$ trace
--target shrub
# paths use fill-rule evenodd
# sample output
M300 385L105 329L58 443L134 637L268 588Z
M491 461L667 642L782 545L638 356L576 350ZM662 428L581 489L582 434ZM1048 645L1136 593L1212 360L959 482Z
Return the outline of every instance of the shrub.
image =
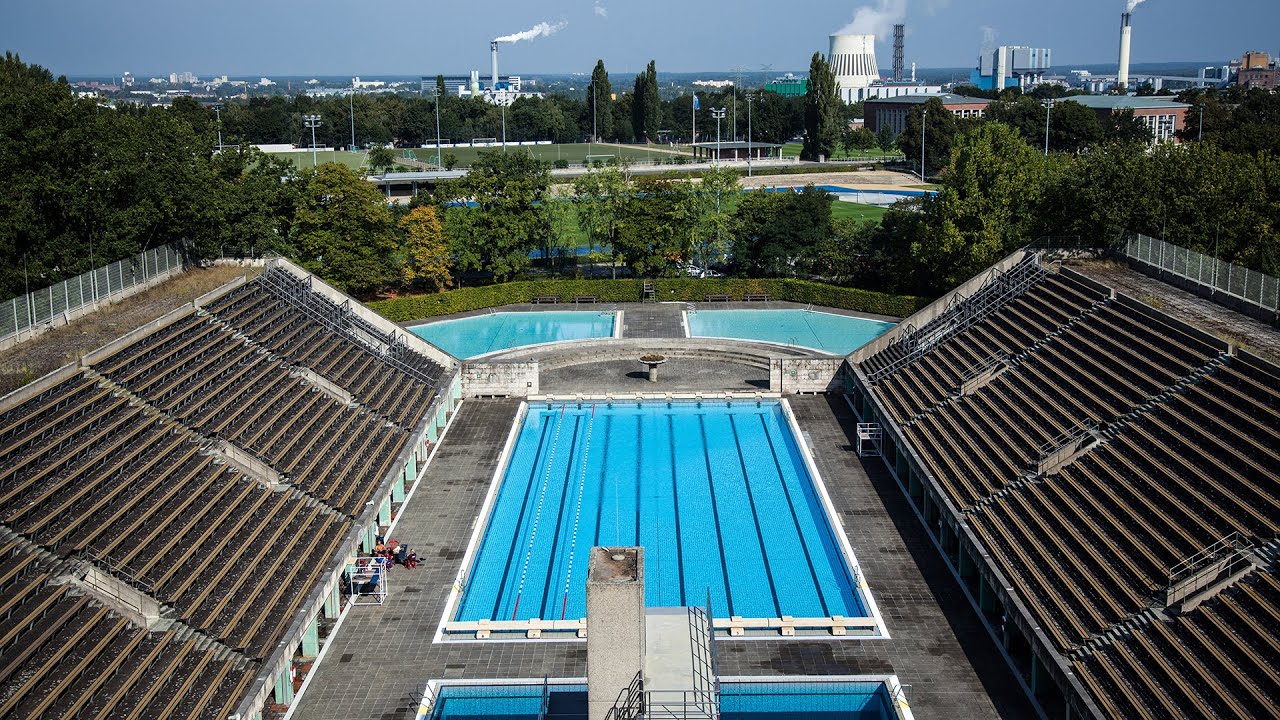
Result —
M367 303L370 308L392 321L404 322L480 309L527 303L535 296L559 296L568 303L576 296L596 296L602 302L640 302L644 280L633 279L609 280L559 279L515 282L465 288L431 294L413 295ZM930 302L926 298L894 295L792 279L675 278L652 280L659 301L701 302L707 294L726 294L738 299L747 294L767 294L773 299L896 317L907 317Z
M569 162L567 159L559 158L553 162L553 167L557 169L569 169Z

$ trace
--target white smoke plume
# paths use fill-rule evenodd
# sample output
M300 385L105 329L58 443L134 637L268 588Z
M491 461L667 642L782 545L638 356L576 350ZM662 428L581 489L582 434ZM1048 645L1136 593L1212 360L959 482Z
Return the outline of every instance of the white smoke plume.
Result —
M597 0L593 6L593 10L594 14L598 16L603 18L607 18L608 14L607 8L604 6Z
M892 30L892 24L903 22L906 14L906 0L877 0L876 4L861 7L856 10L852 21L837 33L842 35L849 34L873 34L880 38L888 37Z
M1131 12L1140 4L1145 0L1127 0L1126 12Z
M545 22L541 22L529 29L521 32L495 38L494 42L514 43L527 40L531 40L541 37L550 36L567 26L568 22L563 20L557 23L552 24Z

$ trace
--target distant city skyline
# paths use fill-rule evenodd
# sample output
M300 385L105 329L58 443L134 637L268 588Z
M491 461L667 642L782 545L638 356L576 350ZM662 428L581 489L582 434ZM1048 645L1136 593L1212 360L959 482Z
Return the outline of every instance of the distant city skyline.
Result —
M906 62L929 68L969 67L984 44L1051 47L1054 68L1115 62L1123 0L1079 0L1054 11L1033 0L877 0L865 3L797 0L786 4L786 15L762 0L702 3L658 1L643 5L601 0L537 3L491 0L480 18L471 11L477 6L391 3L383 0L357 4L333 0L254 2L231 0L218 5L140 0L125 5L73 0L11 4L0 32L0 46L57 74L105 76L130 71L137 75L188 71L200 76L323 76L488 73L488 40L504 35L537 35L500 46L503 74L588 73L598 57L615 73L634 73L653 58L661 72L711 72L804 69L813 51L827 52L827 35L850 27L860 7L856 30L877 30L877 52L884 73L891 57L888 26L899 18L907 24ZM1276 54L1274 28L1280 27L1280 3L1257 0L1222 0L1208 12L1193 0L1145 0L1133 11L1133 63L1185 61L1225 62L1252 48Z

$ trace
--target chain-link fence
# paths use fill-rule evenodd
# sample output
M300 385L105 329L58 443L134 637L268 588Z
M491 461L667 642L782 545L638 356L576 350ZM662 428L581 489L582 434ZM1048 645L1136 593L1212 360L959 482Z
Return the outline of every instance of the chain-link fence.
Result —
M1245 268L1144 235L1136 235L1129 238L1124 249L1127 257L1167 273L1178 276L1218 293L1223 293L1272 313L1280 312L1280 279Z
M137 286L181 268L182 260L176 245L165 245L77 276L4 302L0 304L0 341L46 323L62 315L121 294Z

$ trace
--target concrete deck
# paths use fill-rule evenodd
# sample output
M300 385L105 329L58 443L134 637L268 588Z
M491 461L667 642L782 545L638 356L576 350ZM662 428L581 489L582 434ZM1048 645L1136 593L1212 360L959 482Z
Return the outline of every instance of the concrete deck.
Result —
M840 397L809 396L790 399L892 637L888 640L720 640L717 645L722 675L895 674L910 687L907 694L917 718L1032 718L1032 710L890 476L877 458L864 466L852 451L856 421ZM574 642L504 642L431 644L434 633L518 405L516 401L466 401L428 470L428 479L407 506L393 535L417 550L424 563L416 570L394 572L387 605L352 609L294 715L298 720L385 720L414 717L418 688L432 678L499 678L582 677L586 669L585 644Z

